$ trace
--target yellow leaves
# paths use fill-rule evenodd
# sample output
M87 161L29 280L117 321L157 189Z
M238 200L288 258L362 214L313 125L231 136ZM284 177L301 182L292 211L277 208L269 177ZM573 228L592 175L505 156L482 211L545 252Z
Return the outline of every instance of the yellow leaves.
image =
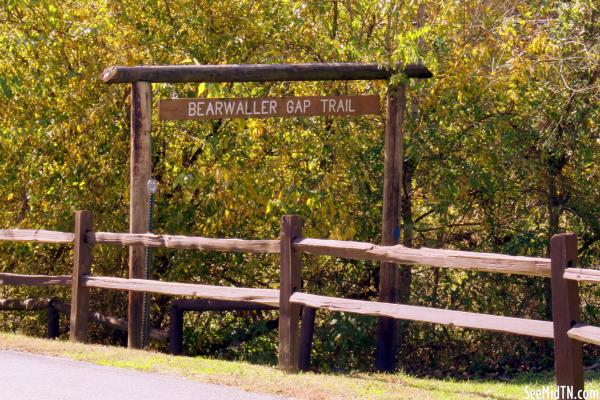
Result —
M265 214L270 214L273 208L273 201L269 201L266 206L265 210Z
M247 121L247 126L249 134L249 135L253 140L260 139L261 136L265 133L265 129L263 120L255 119L251 119Z
M520 94L514 89L512 88L507 91L506 92L507 97L515 103L518 103L520 99Z
M75 181L70 184L72 185L70 186L75 187L81 190L85 188L86 184L85 180L81 180L83 181Z
M536 56L541 59L546 59L554 57L560 49L555 42L548 37L546 33L540 33L535 36L532 39L529 43L526 48L527 52L533 56Z

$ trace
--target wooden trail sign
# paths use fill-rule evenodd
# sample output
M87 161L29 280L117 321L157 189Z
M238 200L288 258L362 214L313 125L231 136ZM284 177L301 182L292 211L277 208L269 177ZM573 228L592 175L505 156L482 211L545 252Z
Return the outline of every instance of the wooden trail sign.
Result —
M334 116L353 115L380 114L380 103L379 96L325 96L291 97L233 98L204 98L170 99L161 100L159 106L159 116L161 120L184 120L207 119L242 118L295 117L306 117L322 115Z

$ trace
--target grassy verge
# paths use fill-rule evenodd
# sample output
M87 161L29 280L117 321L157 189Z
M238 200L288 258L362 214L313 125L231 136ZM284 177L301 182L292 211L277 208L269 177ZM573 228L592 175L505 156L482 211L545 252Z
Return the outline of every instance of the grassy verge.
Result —
M0 333L0 349L9 349L62 357L103 365L180 376L203 382L231 386L250 391L267 393L305 400L362 399L376 400L409 399L527 399L525 388L540 389L542 385L553 385L552 374L523 375L510 382L484 381L479 380L457 381L442 379L429 379L417 378L401 373L389 375L360 373L344 375L304 373L300 374L286 374L271 367L203 358L179 357L159 353L96 345L84 345L61 341L53 341L5 333ZM600 389L600 374L594 373L587 376L586 389Z

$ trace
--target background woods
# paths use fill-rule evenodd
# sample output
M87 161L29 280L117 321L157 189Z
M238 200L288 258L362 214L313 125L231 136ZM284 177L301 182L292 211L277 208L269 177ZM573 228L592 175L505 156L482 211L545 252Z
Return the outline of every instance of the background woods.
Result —
M600 265L599 68L599 9L593 1L555 2L505 2L255 1L99 2L2 0L0 6L0 135L0 228L42 228L72 231L74 209L93 209L98 230L126 232L128 228L129 95L127 86L101 84L97 76L105 67L118 64L263 63L353 61L388 63L423 61L434 73L434 80L409 82L401 240L407 245L547 256L550 235L567 229L580 236L580 265L586 267ZM300 214L306 236L380 242L384 115L363 117L165 122L153 121L153 174L159 181L155 231L215 237L276 238L282 214ZM544 341L505 335L406 323L398 360L409 371L430 374L505 374L553 365ZM417 268L403 270L403 299L412 304L532 318L548 318L549 286L533 278L468 272ZM272 362L276 360L276 312L186 313L185 343L189 352ZM268 288L278 284L278 260L272 256L160 250L154 252L155 279ZM371 369L374 350L374 318L322 313L317 316L313 365ZM385 94L382 82L153 85L155 103L161 98L344 94ZM379 264L308 256L303 261L310 292L364 299L376 299ZM0 272L68 274L71 270L69 249L1 243ZM93 273L126 277L127 250L97 247ZM126 316L126 293L92 292L92 305L112 315ZM35 333L43 326L31 314L1 313L2 328ZM583 287L584 320L599 324L598 288ZM61 295L54 289L1 287L3 297ZM156 296L152 311L153 326L166 325L170 298ZM127 340L120 332L97 329L92 340L113 343ZM589 363L598 355L592 347L585 352Z

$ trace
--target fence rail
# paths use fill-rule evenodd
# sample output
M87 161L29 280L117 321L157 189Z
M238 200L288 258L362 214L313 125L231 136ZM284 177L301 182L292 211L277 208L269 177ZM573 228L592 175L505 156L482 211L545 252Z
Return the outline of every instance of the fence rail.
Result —
M98 232L88 232L86 235L86 240L90 245L103 244L130 246L161 247L176 249L186 249L210 251L240 252L255 253L279 253L279 240L255 240L227 239L196 237L168 235L142 234Z
M551 321L546 321L500 316L450 310L418 306L365 301L315 295L297 292L292 295L290 301L293 303L314 308L340 312L346 312L379 317L389 317L398 319L433 323L457 327L480 329L549 339L553 338L553 325Z
M564 279L576 281L580 282L593 283L600 283L600 270L595 270L576 268L566 268L563 276Z
M401 245L389 246L381 246L363 242L314 239L307 238L294 241L294 247L303 252L318 255L327 255L349 259L368 260L401 264L417 264L438 267L510 274L516 274L546 277L550 277L550 259L533 257L511 256L499 254L425 248L414 249L405 247Z
M593 344L600 345L600 327L593 326L585 324L577 323L572 328L567 331L567 335L571 338L579 341Z
M0 230L0 241L22 241L44 243L51 243L66 244L73 243L74 239L73 233L61 232L57 231L41 230L11 229Z
M83 286L89 288L98 288L139 292L148 292L160 294L179 296L189 296L209 299L252 302L262 304L277 306L279 301L279 291L274 289L263 289L230 287L196 284L156 281L158 280L131 279L97 276L88 276L83 278Z
M70 316L71 308L70 304L61 301L57 299L30 299L25 300L15 299L0 299L0 310L8 311L12 310L21 311L47 311L48 338L55 338L59 336L58 317L58 313ZM128 330L126 319L119 318L105 315L99 312L90 312L90 320L105 326L125 332ZM154 328L150 328L150 338L164 342L169 339L169 332Z
M424 248L414 249L401 246L383 246L362 242L302 238L302 218L295 216L283 216L279 240L256 240L224 239L167 235L93 232L90 212L76 212L75 233L40 230L0 230L0 240L74 244L73 276L27 275L0 273L0 285L72 286L72 306L58 304L62 312L70 315L71 340L86 341L88 319L122 330L127 330L127 320L103 315L89 310L89 292L91 288L153 293L201 298L204 303L191 307L198 310L252 309L279 309L279 363L281 368L290 371L309 367L316 310L323 309L336 312L347 312L379 317L435 323L455 327L487 330L554 340L556 383L583 390L583 366L581 342L600 344L600 327L579 323L579 282L600 283L600 271L577 268L576 236L572 234L555 235L551 240L551 258L515 256L487 253ZM416 306L329 297L301 292L302 258L303 253L397 264L410 264L495 273L512 274L552 278L553 321L545 321ZM280 254L280 289L262 288L245 288L99 276L91 276L92 251L95 245L139 246L214 251ZM181 349L181 316L189 299L173 306L174 324L178 324L177 342L171 347ZM0 299L0 309L13 308L20 309L47 307L41 303L3 303ZM169 336L166 331L151 329L150 337L165 341ZM129 332L130 338L138 332Z
M51 299L33 299L28 299L21 300L17 299L0 299L0 310L19 310L23 311L32 310L44 310L48 305Z
M50 275L28 275L8 273L0 273L0 285L14 285L37 286L71 286L72 282L72 277L68 275L48 276Z

